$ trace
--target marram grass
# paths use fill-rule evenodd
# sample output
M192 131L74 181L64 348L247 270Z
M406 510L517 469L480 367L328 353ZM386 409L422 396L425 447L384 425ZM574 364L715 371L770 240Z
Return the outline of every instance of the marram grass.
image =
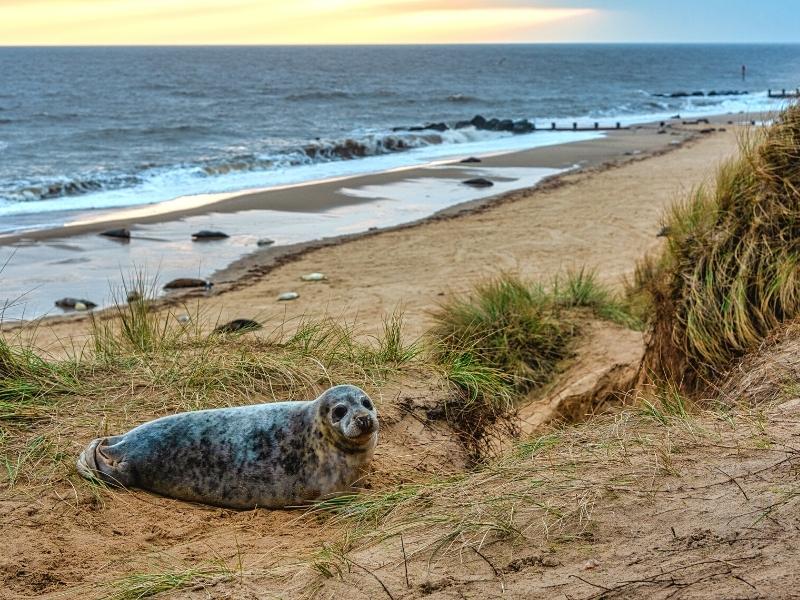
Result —
M674 381L686 387L696 387L722 373L737 359L756 348L775 328L800 315L800 106L793 105L779 115L771 126L742 139L739 156L726 162L719 168L713 185L697 188L688 199L672 207L665 219L668 242L663 254L638 268L638 287L649 295L654 311L645 367L654 377Z

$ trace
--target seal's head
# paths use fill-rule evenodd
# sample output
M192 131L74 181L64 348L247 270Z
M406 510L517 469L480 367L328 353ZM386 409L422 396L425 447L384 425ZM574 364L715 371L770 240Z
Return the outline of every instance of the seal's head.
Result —
M354 451L365 449L374 440L379 427L376 407L366 393L360 388L350 385L340 385L329 389L317 399L319 406L319 414L324 424L324 430L327 437L343 450Z

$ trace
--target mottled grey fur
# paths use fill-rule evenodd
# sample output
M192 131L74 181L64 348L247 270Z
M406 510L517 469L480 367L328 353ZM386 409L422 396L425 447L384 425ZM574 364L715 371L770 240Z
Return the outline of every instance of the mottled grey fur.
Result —
M354 386L344 385L331 388L314 401L297 401L189 412L168 416L143 424L122 435L94 439L81 454L77 462L78 472L87 479L98 479L113 485L140 488L175 498L233 508L280 507L295 505L350 490L371 458L377 441L378 420L376 409L364 391Z

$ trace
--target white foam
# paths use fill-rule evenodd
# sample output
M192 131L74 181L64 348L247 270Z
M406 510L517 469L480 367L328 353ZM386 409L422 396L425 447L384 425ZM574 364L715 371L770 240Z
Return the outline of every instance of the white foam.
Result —
M441 133L450 143L426 146L403 152L364 157L359 159L324 162L273 169L266 171L244 171L209 177L200 177L198 168L174 170L156 174L141 185L130 188L104 191L76 196L28 202L7 202L0 205L0 217L57 212L109 209L153 204L177 198L187 207L206 204L208 195L258 189L267 189L280 186L380 172L428 164L438 160L461 157L466 155L508 152L598 138L604 134L596 132L541 132L525 135L480 131L466 129ZM195 197L198 204L192 204L193 200L187 196Z

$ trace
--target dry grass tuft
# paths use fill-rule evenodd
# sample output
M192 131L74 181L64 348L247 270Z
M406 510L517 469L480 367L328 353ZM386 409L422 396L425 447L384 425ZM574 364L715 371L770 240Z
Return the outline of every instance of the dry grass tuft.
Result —
M800 105L794 105L777 117L773 125L742 140L740 156L720 166L713 186L699 188L684 202L675 205L665 218L669 242L662 256L640 266L638 287L646 291L651 299L654 311L645 368L652 376L680 383L687 388L695 388L721 375L734 360L755 349L776 327L800 314Z

